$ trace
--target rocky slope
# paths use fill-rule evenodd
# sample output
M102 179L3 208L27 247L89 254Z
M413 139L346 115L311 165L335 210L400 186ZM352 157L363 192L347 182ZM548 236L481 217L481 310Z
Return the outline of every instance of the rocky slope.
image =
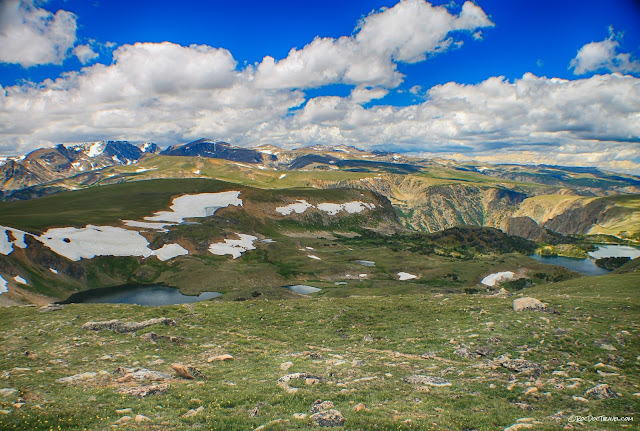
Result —
M0 169L0 188L5 195L13 191L47 183L57 179L66 178L80 173L92 171L115 165L126 165L138 162L143 156L159 152L159 147L151 143L146 143L138 146L125 141L105 141L67 146L61 144L52 148L44 148L33 151L22 158L12 158L6 159Z

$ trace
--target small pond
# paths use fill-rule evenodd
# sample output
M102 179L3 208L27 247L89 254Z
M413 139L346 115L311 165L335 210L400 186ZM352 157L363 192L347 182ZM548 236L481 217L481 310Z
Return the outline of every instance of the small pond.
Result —
M626 257L635 258L640 256L640 250L634 247L614 245L599 246L597 251L587 253L592 257L583 259L558 256L549 256L531 255L530 257L542 263L561 266L573 271L579 272L590 276L603 275L609 273L610 271L600 267L595 264L595 259L606 257Z
M193 303L218 297L223 294L216 292L204 292L196 296L184 295L176 288L159 285L127 285L105 288L93 289L76 293L70 296L64 303L113 303L134 304L148 306L158 306L189 303Z
M322 289L311 286L303 285L292 285L290 286L284 286L284 287L297 293L304 294L316 293Z

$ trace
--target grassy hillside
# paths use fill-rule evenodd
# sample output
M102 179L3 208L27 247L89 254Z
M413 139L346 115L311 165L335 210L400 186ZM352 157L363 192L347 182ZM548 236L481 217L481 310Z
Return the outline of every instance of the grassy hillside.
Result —
M103 305L68 305L62 311L39 313L35 308L0 308L0 335L3 347L0 366L8 392L0 398L0 429L108 429L124 416L145 415L135 429L173 430L178 429L244 430L264 425L266 430L296 430L317 429L308 411L316 399L332 401L347 421L341 429L358 430L384 429L417 430L504 429L524 417L539 422L534 429L561 429L576 415L636 416L640 408L637 353L640 349L638 326L640 273L635 273L574 280L527 289L523 293L548 303L553 312L514 312L511 298L446 293L421 295L351 298L339 301L329 298L242 302L213 302L158 308ZM88 321L115 319L131 322L162 316L175 319L175 326L154 325L132 334L85 330L80 327ZM155 382L120 379L116 369L142 367L170 375ZM320 378L317 384L305 384L304 379L289 382L300 390L290 394L276 383L280 377L300 371ZM170 384L165 393L139 398L121 393L120 389L142 387L152 384ZM533 372L510 371L496 360L503 354L532 361ZM404 379L415 374L445 378L451 386L430 387L407 383ZM203 373L194 380L179 379L169 365L178 362L197 368ZM604 382L620 397L601 400L584 394L588 389ZM620 423L586 421L580 429L619 429ZM56 383L56 379L93 372L75 383ZM208 358L222 354L232 354L233 360L207 362ZM188 410L205 407L191 417L184 417ZM364 403L366 410L353 411L357 403ZM486 356L472 357L467 352L480 351ZM150 333L156 333L155 342L149 341Z

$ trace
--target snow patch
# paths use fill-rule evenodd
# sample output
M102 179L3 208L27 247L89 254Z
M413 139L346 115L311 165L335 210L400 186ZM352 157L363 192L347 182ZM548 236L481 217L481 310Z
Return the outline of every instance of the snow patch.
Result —
M516 274L510 271L505 271L491 274L482 279L481 283L487 286L494 286L498 283L504 281L512 280Z
M0 253L5 255L9 255L13 252L14 246L23 249L27 247L25 239L26 232L16 229L11 228L4 226L0 226ZM15 239L13 240L9 240L9 232Z
M317 256L309 254L308 257L315 260L320 260L322 259Z
M200 175L200 170L198 169L199 170L194 170L193 173L197 175Z
M278 179L280 180L286 177L288 175L284 174L281 174Z
M0 278L0 294L7 292L8 292L7 283L7 282L1 275Z
M22 277L18 275L14 277L14 280L19 283L27 285L28 284L26 280Z
M85 258L90 259L96 256L137 256L148 257L154 253L148 246L148 241L138 232L117 227L88 225L84 228L67 227L63 228L53 228L46 231L37 239L56 253L75 261Z
M94 142L89 148L87 152L87 156L93 158L103 153L105 146L102 142ZM117 158L118 157L114 156L113 157L117 159Z
M400 281L415 279L417 278L417 276L406 272L398 272L397 274L399 278Z
M161 261L165 261L181 255L187 255L189 254L188 250L187 250L178 244L165 244L161 249L154 250L153 254Z
M240 234L235 234L241 238L239 240L229 239L225 239L224 242L211 244L209 250L212 254L219 255L231 255L235 259L241 256L245 252L256 248L253 244L258 238L252 235Z
M140 148L140 150L144 153L145 153L149 150L152 145L152 143L144 143Z
M231 205L236 206L242 206L242 201L239 197L240 191L228 191L217 193L205 193L181 196L174 199L171 207L171 211L163 211L157 212L152 216L144 217L148 221L164 221L169 222L182 223L185 218L200 217L206 217L214 215L217 210Z
M59 273L58 270L57 270L53 268L49 268L49 269L52 273L57 274Z
M136 169L135 173L140 173L153 170L157 170L159 168L155 167L151 167L149 168L140 168Z
M372 209L376 206L372 203L366 203L358 201L354 201L341 204L329 203L321 203L317 205L318 209L331 215L335 215L342 211L345 211L350 214L362 212L365 209Z
M305 200L297 200L297 203L290 204L286 206L277 207L275 211L283 215L288 215L294 212L298 214L303 213L309 208L314 207Z

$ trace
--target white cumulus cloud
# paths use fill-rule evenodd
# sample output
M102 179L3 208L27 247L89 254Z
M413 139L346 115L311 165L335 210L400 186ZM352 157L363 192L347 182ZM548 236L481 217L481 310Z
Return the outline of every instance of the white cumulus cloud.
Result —
M312 88L334 83L342 83L369 86L397 87L402 81L403 75L397 71L397 62L416 63L424 60L429 56L448 49L453 45L460 45L455 40L455 31L473 32L480 28L494 26L481 8L467 1L458 15L452 14L443 6L433 6L423 0L405 0L390 8L374 12L363 18L356 29L355 36L344 36L337 39L318 37L301 49L292 49L286 58L277 61L268 55L257 67L256 78L257 85L266 88Z
M632 59L630 54L618 52L619 46L619 41L623 36L620 34L616 34L612 28L610 28L610 36L605 40L598 42L592 42L585 45L580 48L575 58L571 60L570 67L576 75L584 74L601 70L626 73L633 72L640 72L640 62L636 59Z
M78 59L82 64L87 64L96 59L100 55L93 50L89 44L85 44L83 45L78 45L73 49L73 53Z
M7 0L0 2L0 62L9 63L16 63L26 67L43 64L60 64L65 59L76 40L76 16L71 12L59 10L54 14L42 8L36 7L32 1Z

